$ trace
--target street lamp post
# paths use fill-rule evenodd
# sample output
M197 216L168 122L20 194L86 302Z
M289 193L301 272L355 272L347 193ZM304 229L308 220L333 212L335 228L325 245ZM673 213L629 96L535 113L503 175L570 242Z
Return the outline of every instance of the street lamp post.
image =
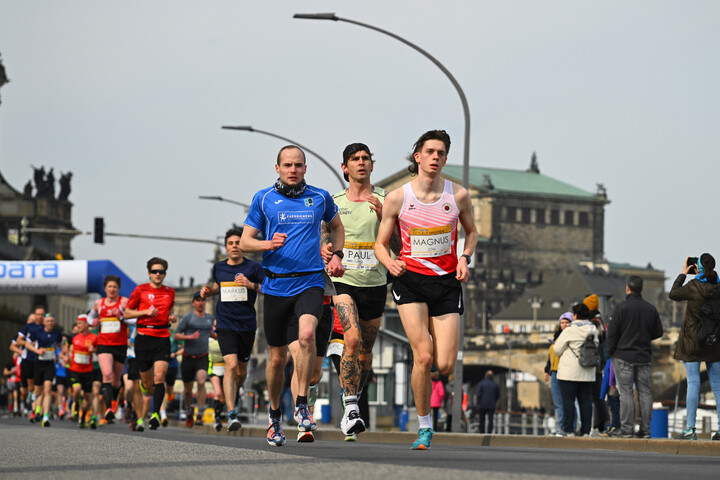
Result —
M209 200L215 200L223 202L226 202L241 206L247 210L250 208L250 205L244 203L229 199L227 199L221 196L204 196L202 195L197 197L200 199Z
M325 159L317 153L309 148L299 143L285 137L266 131L254 128L251 126L222 126L222 129L246 131L259 133L279 139L299 147L318 158L324 165L330 169L330 170L338 180L341 186L341 189L345 189L345 184L336 169Z
M462 184L464 188L468 189L469 181L469 153L470 131L470 118L469 107L464 93L461 87L449 70L434 57L422 48L395 34L375 26L349 19L339 17L332 13L325 13L305 14L297 13L292 18L303 19L340 21L364 27L381 33L391 37L403 43L417 51L434 63L447 77L452 83L460 97L463 109L465 126L464 131L464 142ZM460 321L460 337L461 341L454 374L454 396L456 400L453 404L453 417L460 419L462 400L462 387L463 377L462 373L464 324L465 320L463 314ZM452 431L460 431L460 421L456 421ZM465 291L463 285L463 297Z

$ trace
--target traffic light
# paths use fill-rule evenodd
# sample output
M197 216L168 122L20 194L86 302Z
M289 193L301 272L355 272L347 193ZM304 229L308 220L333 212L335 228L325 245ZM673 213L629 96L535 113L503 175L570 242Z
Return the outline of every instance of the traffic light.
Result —
M94 217L94 243L104 244L104 217Z
M23 245L27 245L28 243L28 238L26 230L29 224L29 220L25 216L21 219L20 224L20 244Z

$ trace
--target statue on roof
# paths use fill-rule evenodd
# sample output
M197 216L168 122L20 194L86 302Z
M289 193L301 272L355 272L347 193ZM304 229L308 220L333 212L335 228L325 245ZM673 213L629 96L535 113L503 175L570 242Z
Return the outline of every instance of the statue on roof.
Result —
M46 176L45 181L45 188L46 196L53 198L55 197L55 177L53 172L53 168L51 167Z
M596 196L606 199L607 198L607 194L606 187L601 183L597 183L596 187L597 185Z
M61 175L59 180L60 190L58 197L58 200L68 200L69 195L71 191L71 187L70 183L72 178L72 172L68 172Z
M532 156L531 157L531 161L529 169L526 171L530 172L535 173L540 173L539 167L538 165L536 152L533 152Z
M32 197L32 191L33 189L31 180L27 180L29 181L25 184L23 193L25 197Z
M41 197L45 196L45 171L44 166L37 168L31 165L34 171L33 177L35 185L36 193L36 197Z

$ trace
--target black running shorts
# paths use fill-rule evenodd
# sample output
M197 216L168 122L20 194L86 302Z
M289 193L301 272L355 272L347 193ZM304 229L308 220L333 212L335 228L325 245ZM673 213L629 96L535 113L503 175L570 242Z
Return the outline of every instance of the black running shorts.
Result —
M323 311L323 287L312 287L296 295L289 297L281 297L266 294L264 298L264 330L268 345L277 347L286 346L293 330L295 331L295 338L297 338L298 322L300 316L307 314L315 316L319 321L322 317Z
M462 314L464 310L462 294L461 282L455 278L455 273L448 274L441 276L429 276L407 271L403 275L395 278L392 287L392 294L396 304L400 305L412 303L424 303L428 305L429 315L434 317L452 313Z

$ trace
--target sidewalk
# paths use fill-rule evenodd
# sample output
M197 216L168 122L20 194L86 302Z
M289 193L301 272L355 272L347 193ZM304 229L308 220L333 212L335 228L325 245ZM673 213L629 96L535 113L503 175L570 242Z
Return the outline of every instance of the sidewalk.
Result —
M441 433L433 435L432 445L453 445L473 447L535 448L548 449L584 449L626 451L677 455L720 456L720 442L707 440L694 441L663 439L626 439L583 437L564 437L521 435L499 435L456 433ZM415 439L416 433L393 431L374 431L358 434L358 442L402 444L410 445ZM238 432L226 432L227 424L224 422L222 431L216 432L211 425L195 426L192 430L202 434L213 435L225 435L264 438L268 429L261 425L244 425ZM339 428L321 424L315 434L316 440L344 442L344 436ZM170 426L186 429L184 422L171 420ZM286 432L295 432L296 427L283 426Z

